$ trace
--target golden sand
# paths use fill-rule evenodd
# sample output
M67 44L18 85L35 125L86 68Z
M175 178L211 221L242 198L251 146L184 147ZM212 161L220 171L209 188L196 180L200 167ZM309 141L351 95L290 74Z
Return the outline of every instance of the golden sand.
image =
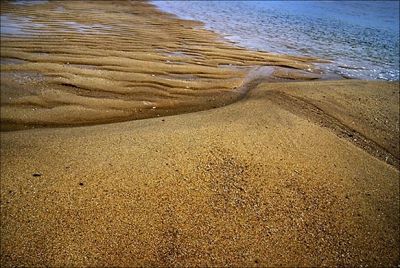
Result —
M221 40L214 34L198 28L198 23L180 20L159 12L146 3L114 1L89 2L65 1L20 7L2 2L1 12L32 16L37 23L46 24L49 34L41 37L2 38L1 49L2 59L10 59L1 65L2 128L8 130L37 126L87 125L78 127L46 128L1 132L1 266L91 266L135 267L140 266L235 266L239 267L294 266L395 266L400 263L399 212L399 83L348 80L330 81L278 82L284 80L312 80L322 77L311 64L317 60L279 56L237 48ZM107 34L70 32L55 36L53 32L66 30L63 21L110 25L115 28ZM145 118L149 119L88 126L92 124ZM64 12L47 12L62 5ZM163 116L196 110L205 110L192 113ZM24 60L10 65L11 59Z
M195 113L97 126L5 132L1 133L2 264L9 266L19 265L32 266L209 266L282 266L359 265L380 266L397 265L399 260L399 170L361 149L353 142L342 138L314 121L313 115L307 116L307 109L296 105L297 113L288 110L286 105L276 102L270 91L271 86L266 84L254 89L247 99L221 108ZM336 82L292 83L297 90L315 89L347 108L356 106L340 99L341 92L333 89ZM337 87L352 90L369 82L338 82ZM387 97L394 87L386 83L374 85L383 90L380 96ZM365 110L365 120L373 118L373 114ZM321 110L325 117L329 117L329 111ZM304 102L311 103L313 97L307 97ZM391 106L399 105L393 97ZM350 114L345 114L356 121L357 117ZM290 84L278 84L284 88ZM324 90L326 83L331 87Z
M159 116L212 108L228 104L240 98L244 90L243 79L249 69L259 65L277 66L299 70L287 72L277 71L277 77L293 79L293 76L307 80L318 78L318 71L310 63L317 59L282 56L259 52L251 52L224 42L215 34L199 28L200 23L181 20L160 12L147 3L123 1L114 2L110 1L52 1L47 3L21 7L7 2L1 4L1 12L12 18L30 17L32 22L25 26L35 35L15 36L2 36L1 58L15 60L1 65L2 79L2 98L1 117L3 129L11 129L36 126L78 125L120 121ZM40 25L35 33L32 23ZM300 70L309 70L307 75Z

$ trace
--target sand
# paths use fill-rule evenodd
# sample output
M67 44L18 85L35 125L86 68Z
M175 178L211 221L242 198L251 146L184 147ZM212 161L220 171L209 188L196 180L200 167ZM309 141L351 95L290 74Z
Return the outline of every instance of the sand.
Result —
M399 260L399 169L373 156L352 142L338 136L329 128L321 126L299 110L293 113L270 97L269 83L258 87L244 100L225 107L194 113L122 123L85 127L5 132L1 133L2 263L7 266L19 265L82 266L276 266L365 265L380 266L397 265ZM322 90L327 83L334 88L335 82L280 84L301 90L317 88L329 98L336 98L342 93L330 88ZM383 98L391 94L395 87L387 83L377 83ZM338 87L350 89L370 82L338 82Z
M99 77L93 89L82 90L82 84L57 89L57 94L36 94L44 90L33 81L24 85L33 90L17 92L10 103L6 97L19 82L11 76L30 68L47 79L41 85L52 92L54 84L47 80L56 69L66 77L74 71L74 82L90 76L87 70L59 69L47 61L39 66L38 57L17 66L2 65L2 122L1 143L1 266L91 266L135 267L140 266L235 266L240 267L295 266L395 266L400 263L399 210L399 83L359 81L355 80L324 81L316 69L309 71L307 66L318 60L286 58L287 64L296 64L296 68L274 67L266 58L240 66L206 68L214 72L216 80L227 85L225 89L211 90L199 77L194 80L200 88L190 97L183 97L184 105L169 106L167 113L151 114L136 110L128 116L116 117L108 107L112 101L117 110L128 111L137 93L129 91L138 87L110 86L107 94L99 94ZM177 33L199 31L210 37L194 34L209 44L190 49L214 54L204 63L227 57L235 48L232 44L216 41L214 34L189 27L193 22L178 20L164 14L158 27L168 28L183 22ZM137 16L137 21L151 21L159 13L148 4L137 4L136 10L147 11ZM158 70L152 59L159 54L145 52L142 61L152 63L142 69L150 75ZM18 57L17 48L2 39L2 53L8 49L14 58L33 57L33 51ZM124 1L113 7L105 0L99 8L113 10L122 4L118 17L130 12ZM53 112L56 107L78 112L74 120ZM256 54L268 57L272 55L237 48L240 53L239 59ZM136 58L140 49L150 49L143 43L132 44L132 52ZM94 104L97 110L93 117L79 110ZM203 93L212 99L219 95L223 100L208 105ZM66 8L79 8L82 2L62 2ZM131 99L123 99L115 91L125 90ZM27 113L27 109L42 109L41 114ZM157 104L167 103L166 98L157 96ZM146 101L155 96L154 91L138 102ZM98 76L108 74L102 65ZM69 127L76 118L83 118L73 127ZM214 48L213 44L226 47L224 51ZM121 58L127 57L129 52L119 52ZM171 89L163 84L160 93ZM32 6L29 14L40 11ZM136 69L131 75L144 75ZM228 86L225 79L237 81ZM105 78L116 83L122 80ZM181 77L174 84L187 80ZM110 22L116 15L110 12ZM19 46L31 46L20 41Z
M200 23L182 20L161 12L147 3L124 1L53 1L27 6L1 2L1 13L16 21L24 34L19 36L2 36L1 49L1 78L2 82L1 101L2 130L12 130L43 126L57 126L82 125L131 120L207 109L232 103L242 97L244 79L249 71L259 65L280 67L274 71L279 79L315 79L321 77L320 70L310 63L324 62L318 59L276 55L268 53L249 51L226 42L218 35L200 28ZM21 22L28 18L29 22Z

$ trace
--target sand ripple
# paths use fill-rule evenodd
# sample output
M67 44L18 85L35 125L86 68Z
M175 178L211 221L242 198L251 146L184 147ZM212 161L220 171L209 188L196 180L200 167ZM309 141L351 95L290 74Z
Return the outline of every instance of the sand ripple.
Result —
M228 104L242 96L244 79L249 71L257 66L276 66L292 72L277 71L277 77L293 79L293 72L301 69L310 75L294 75L304 79L314 79L317 72L311 64L316 59L280 56L247 50L234 46L213 33L200 28L201 24L197 22L182 20L156 10L151 4L138 2L84 1L52 1L26 5L18 5L8 2L1 2L2 27L8 31L2 31L1 56L1 113L2 129L15 129L36 126L59 126L93 124L146 118L212 108Z

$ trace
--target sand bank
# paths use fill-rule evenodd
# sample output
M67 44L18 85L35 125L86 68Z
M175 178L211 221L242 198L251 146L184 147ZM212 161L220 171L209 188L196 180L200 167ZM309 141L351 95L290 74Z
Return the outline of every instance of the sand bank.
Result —
M300 59L247 51L225 43L212 33L190 27L194 22L182 21L160 13L146 4L131 5L118 1L116 6L105 2L45 2L54 9L62 4L64 10L77 10L72 12L51 13L52 19L77 19L81 7L103 9L110 26L118 16L125 24L136 18L137 27L124 27L124 33L113 31L100 40L68 32L63 38L49 35L28 43L19 38L2 38L2 60L9 54L8 64L2 64L2 125L6 129L37 126L61 126L154 117L149 119L90 126L30 129L17 131L1 132L1 266L115 266L122 267L145 266L296 266L347 265L394 266L399 264L399 83L348 81L275 82L284 79L316 79L320 74L310 65L316 59ZM229 105L199 112L156 117L161 105L172 113L211 108L207 98L216 106ZM2 2L2 12L19 13L21 9ZM180 64L167 64L161 53L171 53ZM95 9L92 15L79 16L83 21L99 19ZM34 6L23 9L30 14L45 12ZM187 53L195 54L193 58L181 55L182 44L189 47ZM167 95L182 101L179 106L170 104ZM49 31L65 29L55 24L46 26ZM257 64L282 67L274 69L257 68ZM193 87L190 94L183 94L187 85ZM148 109L143 101L158 103ZM20 79L26 72L30 74L24 83ZM116 116L115 110L131 113ZM95 109L93 114L86 113L87 109ZM47 21L35 21L47 25Z
M2 265L98 266L136 266L140 265L197 266L265 266L366 265L379 266L396 265L399 260L399 170L373 156L353 142L315 121L313 113L305 106L294 105L289 109L278 93L271 94L271 84L262 84L247 99L224 107L195 113L97 126L54 129L41 129L1 133ZM358 97L357 88L370 86L370 82L345 82L283 83L274 85L285 88L287 94L303 94L302 101L311 104L316 98L315 92L336 100L336 104L352 112L342 113L340 118L349 118L358 124L374 121L370 108L342 98L344 89ZM388 98L397 87L387 83L374 83L381 97L392 101L389 107L399 106L397 98ZM320 112L326 118L334 115L322 104ZM398 120L398 113L393 113L388 121ZM379 137L374 140L380 145Z

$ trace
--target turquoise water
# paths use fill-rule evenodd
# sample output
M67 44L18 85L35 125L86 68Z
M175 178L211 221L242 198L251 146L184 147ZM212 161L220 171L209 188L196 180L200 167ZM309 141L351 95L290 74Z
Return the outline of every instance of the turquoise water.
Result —
M399 1L152 1L156 6L162 10L176 15L181 18L197 20L204 22L205 27L218 33L241 46L256 50L304 56L311 56L331 60L332 64L323 65L327 70L347 77L360 79L399 80Z

